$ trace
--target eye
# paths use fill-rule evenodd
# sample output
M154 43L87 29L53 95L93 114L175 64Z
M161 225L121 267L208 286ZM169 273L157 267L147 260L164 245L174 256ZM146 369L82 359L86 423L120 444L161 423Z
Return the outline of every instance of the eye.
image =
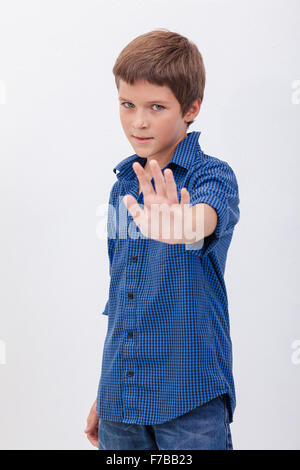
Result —
M164 109L164 106L156 104L153 104L153 106L157 106L163 109Z
M120 104L124 105L127 104L133 104L128 102L124 102ZM128 106L123 106L126 108Z
M126 108L130 108L135 105L131 104L133 103L128 102L122 102L121 105L122 105ZM156 104L151 105L154 106L156 106L160 108L161 109L156 110L159 111L162 109L165 109L164 106ZM127 104L129 105L133 105L131 106L126 106Z

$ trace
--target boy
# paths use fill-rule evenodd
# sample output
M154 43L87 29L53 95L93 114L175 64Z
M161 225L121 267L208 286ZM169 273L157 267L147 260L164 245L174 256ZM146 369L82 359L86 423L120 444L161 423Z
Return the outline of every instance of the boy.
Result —
M86 432L89 441L100 449L120 450L125 449L232 449L230 425L235 407L235 392L232 371L232 356L226 288L224 282L225 263L234 228L239 219L239 201L238 186L234 172L226 162L203 153L198 142L200 132L186 132L199 112L205 87L205 71L201 54L195 45L179 34L161 28L137 37L126 46L118 57L113 70L119 95L121 125L136 154L122 160L114 169L117 179L111 190L109 202L116 211L116 217L108 213L108 250L111 276L108 300L103 314L108 315L108 329L103 351L102 368L97 397L88 416Z

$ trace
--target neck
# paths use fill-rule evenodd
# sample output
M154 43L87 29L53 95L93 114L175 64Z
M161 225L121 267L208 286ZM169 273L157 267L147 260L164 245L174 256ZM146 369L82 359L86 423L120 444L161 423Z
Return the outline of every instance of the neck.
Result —
M187 132L184 136L177 140L177 141L172 147L170 150L168 155L159 157L160 158L154 157L156 156L151 157L147 157L147 160L144 169L145 172L150 174L150 167L149 165L151 160L154 159L157 161L161 169L165 167L169 162L172 158L175 150L178 145L181 141L187 137Z

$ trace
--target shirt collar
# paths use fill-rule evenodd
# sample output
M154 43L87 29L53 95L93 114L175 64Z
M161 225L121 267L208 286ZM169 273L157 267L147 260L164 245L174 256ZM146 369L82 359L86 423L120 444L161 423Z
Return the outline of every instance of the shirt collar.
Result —
M186 169L190 168L194 160L195 156L195 151L197 146L200 148L198 141L201 131L193 131L186 134L188 135L182 140L179 143L176 147L172 157L168 164L174 163ZM147 159L136 154L134 154L124 159L113 168L113 171L118 177L120 172L126 179L127 175L130 179L131 170L134 175L135 175L132 165L134 161L138 161L143 166Z

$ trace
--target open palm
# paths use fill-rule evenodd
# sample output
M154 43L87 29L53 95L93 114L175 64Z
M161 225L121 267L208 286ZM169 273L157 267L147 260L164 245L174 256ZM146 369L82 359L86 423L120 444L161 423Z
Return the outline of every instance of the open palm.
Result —
M174 179L172 170L169 167L162 172L158 163L156 160L150 160L150 168L153 175L155 186L155 191L152 185L151 180L146 174L144 168L137 162L133 162L133 168L136 174L142 190L144 198L144 210L140 207L136 199L131 195L124 196L123 201L126 207L131 214L136 224L144 236L160 241L171 244L179 243L186 234L185 225L190 227L192 214L189 206L190 196L186 188L181 188L181 202L178 201L176 184Z

